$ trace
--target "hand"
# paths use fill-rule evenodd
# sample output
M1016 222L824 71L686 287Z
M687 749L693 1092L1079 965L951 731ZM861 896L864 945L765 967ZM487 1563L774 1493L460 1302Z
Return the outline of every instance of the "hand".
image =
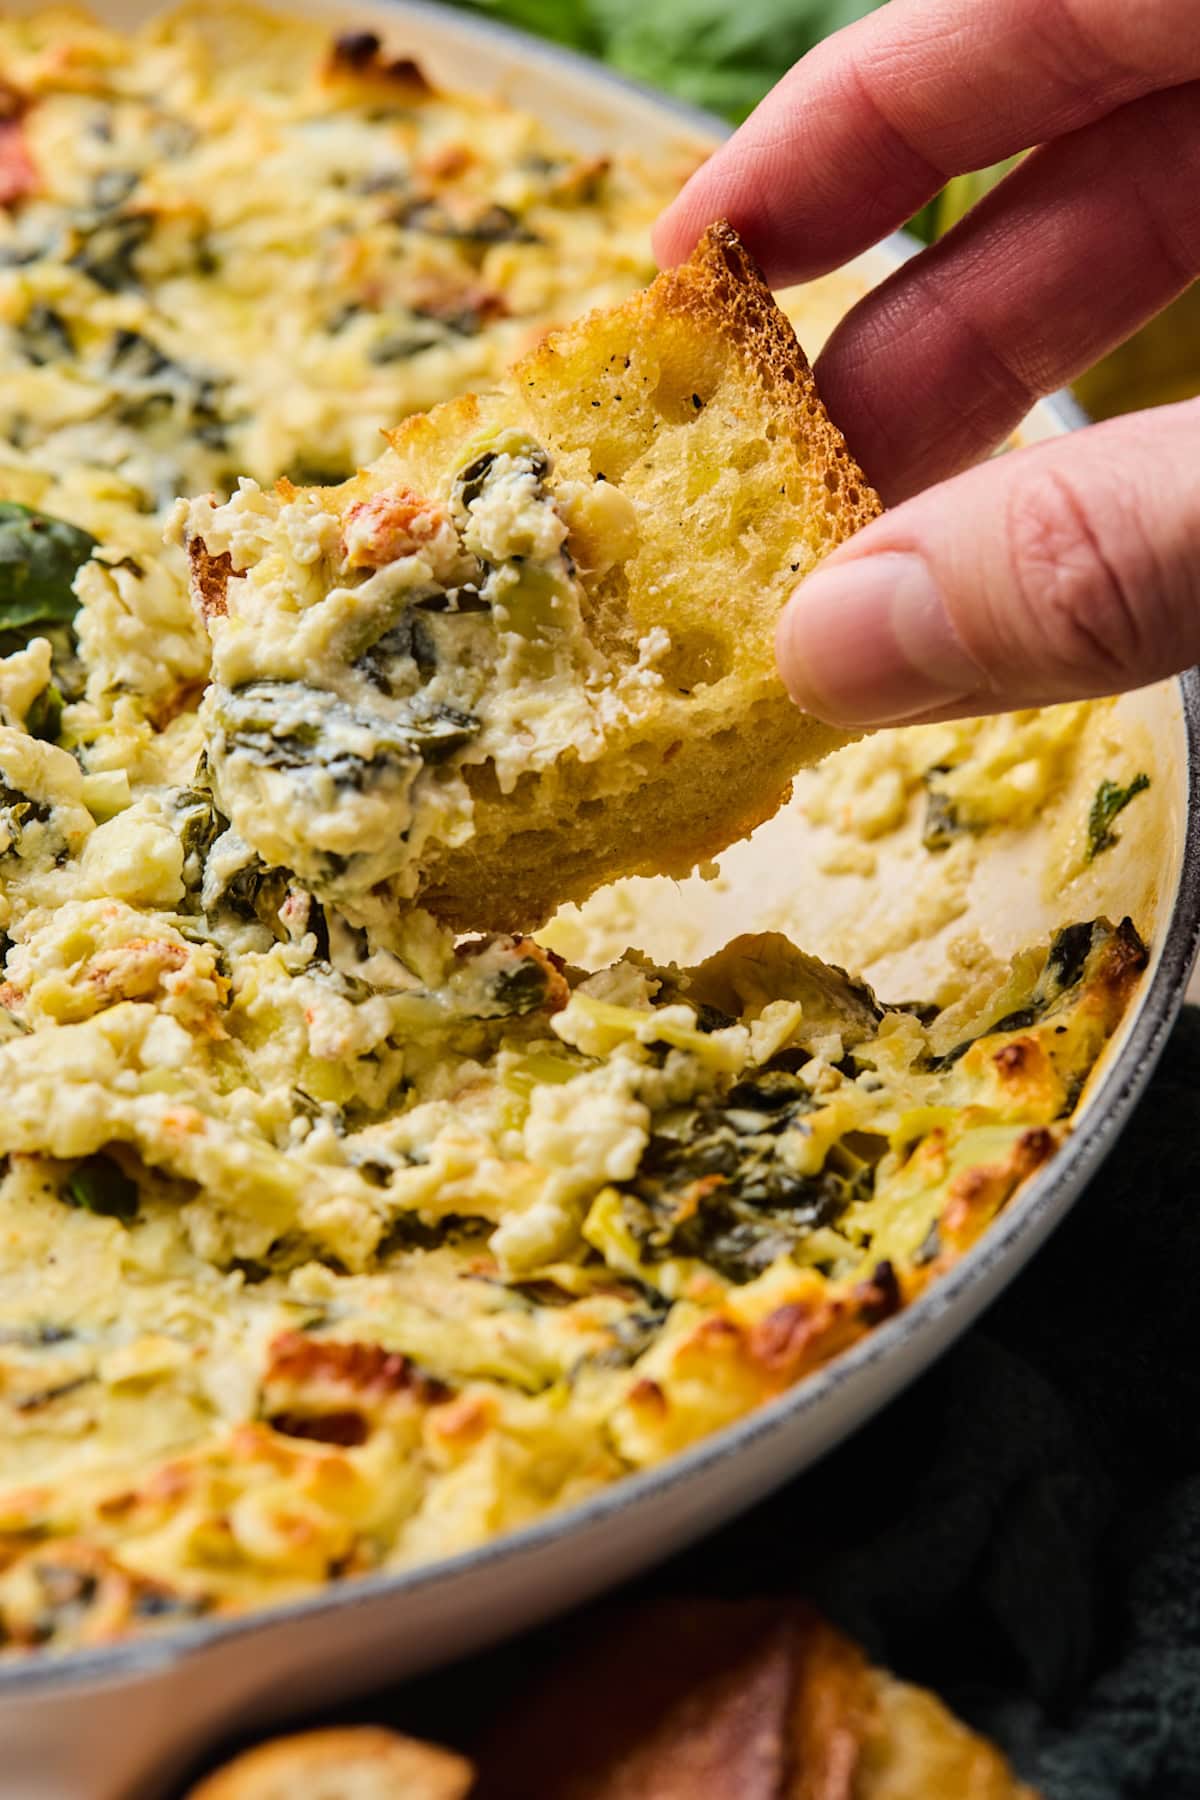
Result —
M778 286L829 271L914 214L948 179L1039 144L947 237L906 264L849 313L817 362L817 378L834 418L893 510L834 553L798 590L779 623L779 667L796 701L828 720L851 727L952 717L1109 693L1160 678L1200 660L1200 400L1132 416L970 469L1009 434L1035 399L1077 375L1163 307L1200 272L1200 21L1196 0L892 0L879 11L829 39L801 61L691 181L656 226L656 249L664 265L681 259L709 220L728 216Z

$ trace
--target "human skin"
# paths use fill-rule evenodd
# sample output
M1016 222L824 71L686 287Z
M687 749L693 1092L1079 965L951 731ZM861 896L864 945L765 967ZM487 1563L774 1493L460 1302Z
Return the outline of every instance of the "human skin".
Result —
M832 269L911 217L950 177L1038 146L941 241L912 259L851 311L818 359L817 378L830 410L891 509L827 559L799 588L779 621L779 668L795 701L833 723L854 727L934 720L1098 695L1141 685L1200 661L1200 400L1143 412L983 464L1039 397L1073 378L1153 316L1200 274L1200 11L1195 0L896 0L824 42L792 69L731 139L695 175L656 226L656 252L665 266L682 259L708 221L727 216L779 286Z

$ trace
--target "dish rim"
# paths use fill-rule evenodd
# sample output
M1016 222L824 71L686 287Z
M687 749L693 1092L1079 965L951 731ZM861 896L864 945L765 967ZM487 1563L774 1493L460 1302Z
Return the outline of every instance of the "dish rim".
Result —
M906 1341L929 1332L960 1296L1010 1262L1009 1280L1025 1265L1013 1249L1060 1222L1105 1158L1149 1081L1177 1017L1200 944L1200 666L1178 675L1186 753L1179 876L1156 956L1127 1037L1092 1093L1083 1120L1049 1162L1031 1177L966 1254L904 1310L786 1392L653 1467L622 1477L590 1497L474 1547L401 1571L375 1573L325 1585L311 1594L233 1615L197 1619L148 1636L59 1654L37 1654L0 1668L0 1703L22 1695L39 1698L74 1688L102 1688L161 1673L222 1645L354 1606L393 1601L431 1586L468 1580L479 1571L537 1556L561 1540L589 1533L615 1515L690 1480L754 1444L785 1435L861 1372L897 1356ZM460 25L471 35L500 42L536 61L572 70L600 86L630 93L714 142L732 134L726 121L572 49L479 14L458 13L434 0L400 0L396 12ZM1065 388L1040 401L1068 432L1091 423L1082 405ZM924 248L918 240L899 230L874 246L901 263ZM971 1316L953 1331L947 1347L975 1321Z

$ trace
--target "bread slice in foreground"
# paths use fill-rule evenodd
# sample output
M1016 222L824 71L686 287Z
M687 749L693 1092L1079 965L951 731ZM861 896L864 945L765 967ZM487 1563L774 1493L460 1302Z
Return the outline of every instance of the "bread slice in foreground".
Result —
M996 1748L958 1721L936 1696L870 1664L858 1646L798 1599L760 1600L667 1599L618 1609L575 1654L560 1658L548 1680L533 1687L496 1728L480 1753L481 1773L474 1800L638 1800L1036 1800Z
M381 1727L355 1726L310 1731L276 1739L244 1752L189 1791L187 1800L465 1800L475 1782L472 1766L457 1754Z
M547 1677L532 1680L506 1704L477 1754L478 1769L452 1753L374 1726L309 1732L269 1742L236 1759L188 1794L187 1800L552 1800L1037 1800L994 1746L959 1722L936 1696L871 1665L858 1647L800 1600L669 1599L583 1615Z
M638 873L684 874L772 814L796 772L842 739L792 706L774 670L774 621L796 581L878 510L878 502L823 408L804 354L732 228L712 226L689 261L626 302L558 331L512 368L498 392L459 398L402 424L377 462L337 488L243 487L229 502L193 501L180 521L213 647L213 683L202 710L215 795L238 835L266 864L288 866L315 892L350 910L372 890L420 902L461 928L527 929L611 878Z

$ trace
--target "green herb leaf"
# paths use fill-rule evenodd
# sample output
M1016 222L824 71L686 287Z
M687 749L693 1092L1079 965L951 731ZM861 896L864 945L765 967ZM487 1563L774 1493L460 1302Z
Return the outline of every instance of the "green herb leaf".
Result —
M0 501L0 633L18 632L27 640L32 626L70 623L79 605L72 586L76 572L90 556L98 541L89 533L65 521L9 501Z
M871 10L875 0L741 0L735 7L726 0L671 0L671 4L647 5L645 0L590 0L589 10L601 29L606 57L625 72L736 122L744 118L789 67L822 39Z
M922 832L922 844L928 850L935 852L947 849L956 837L970 833L978 833L983 827L968 816L960 803L936 785L938 778L952 772L946 764L938 764L926 770L922 778L927 791L926 809Z
M80 1161L67 1177L63 1196L71 1205L94 1214L115 1218L128 1227L137 1216L139 1200L137 1184L106 1153L97 1153Z
M666 1257L696 1257L736 1285L752 1280L780 1256L790 1255L814 1230L833 1223L851 1201L867 1197L873 1189L874 1166L842 1150L832 1153L818 1175L799 1175L780 1151L781 1140L817 1105L808 1086L795 1072L765 1069L734 1084L722 1098L706 1097L695 1106L660 1120L643 1153L634 1180L622 1188L621 1219L650 1264Z
M563 5L562 0L459 0L459 4L502 20L516 28L566 44L587 54L602 55L605 47L602 37L590 14L590 7L582 0L573 5Z
M927 797L925 818L922 831L922 844L929 851L939 851L947 849L955 836L959 835L967 829L961 821L957 806L943 792L930 788Z
M54 684L50 683L33 699L25 718L25 729L32 737L49 742L57 742L60 734L64 702L62 694Z
M518 960L513 966L499 970L492 985L492 997L504 1013L523 1015L538 1010L546 1003L550 982L550 971L535 956Z
M333 694L301 682L263 679L224 694L216 714L231 749L274 769L293 770L322 767L349 790L362 792L376 780L386 777L397 762L440 763L470 742L482 728L477 718L444 704L413 706L406 717L384 719L353 708ZM334 728L345 724L375 734L374 754L368 758L338 747Z
M1120 840L1111 828L1113 822L1135 796L1150 787L1150 779L1146 773L1140 771L1127 786L1122 787L1119 783L1106 779L1100 783L1089 812L1086 860L1090 863L1098 855L1114 846Z
M149 213L118 213L108 212L81 231L79 247L69 259L69 264L88 276L106 292L117 293L136 285L138 277L135 261L136 255L153 231L154 219Z

